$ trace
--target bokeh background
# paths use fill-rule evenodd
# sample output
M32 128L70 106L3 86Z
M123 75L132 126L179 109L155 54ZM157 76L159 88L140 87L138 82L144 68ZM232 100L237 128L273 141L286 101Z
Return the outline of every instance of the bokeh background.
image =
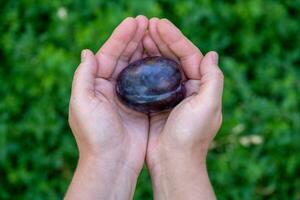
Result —
M115 26L125 17L143 14L149 17L166 17L172 21L204 52L215 50L219 52L221 67L225 75L225 87L223 103L224 121L222 128L213 144L208 157L208 167L213 186L219 199L243 200L262 199L278 199L300 200L300 15L300 0L191 0L187 1L171 0L85 0L54 0L50 1L24 0L0 1L0 199L44 200L62 199L74 171L78 155L76 145L67 123L68 104L73 73L79 62L80 52L84 47L96 51L107 38ZM139 200L153 199L150 178L145 167L139 179L134 199Z

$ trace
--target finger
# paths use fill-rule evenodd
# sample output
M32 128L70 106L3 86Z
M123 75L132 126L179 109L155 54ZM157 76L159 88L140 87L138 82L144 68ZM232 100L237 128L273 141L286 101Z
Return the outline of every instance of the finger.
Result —
M157 46L151 37L148 33L146 33L143 39L143 45L145 50L149 56L161 56L161 54Z
M141 41L138 45L137 49L136 50L132 56L129 62L130 63L131 63L137 60L142 58L143 52L144 50L142 42Z
M136 19L138 25L137 30L134 37L133 38L129 43L117 62L117 66L114 71L111 78L116 79L118 75L128 64L128 63L133 55L136 51L138 47L139 43L141 43L141 41L146 30L148 26L148 19L144 16L140 15L135 18L135 21Z
M146 34L144 37L143 42L145 50L148 56L161 56L161 53L158 47L152 38L149 34ZM180 69L181 75L182 73L183 80L186 80L186 77L183 71L181 70L183 69ZM179 59L172 58L177 61Z
M163 41L158 33L157 27L159 20L158 18L151 18L149 22L149 32L152 39L153 39L162 55L166 57L170 58L177 61L178 60L174 53L171 51L164 41Z
M97 75L97 61L94 55L90 50L87 49L82 51L81 56L81 62L75 72L73 81L72 86L72 96L74 96L78 98L85 98L88 96L94 96L95 94L95 86L94 82Z
M129 43L130 43L135 35L137 28L137 23L135 19L131 17L127 17L126 19L122 21L120 25L114 30L112 34L96 54L96 59L97 57L99 67L97 75L100 77L105 78L110 78L112 74L115 69L117 62Z
M215 102L216 104L220 104L222 96L223 90L224 79L223 74L219 67L218 66L218 54L215 52L208 52L203 58L201 62L200 68L201 78L201 82L199 92L197 96L198 96L200 100L201 98L205 97L209 98L211 102Z
M141 15L140 15L135 18L137 22L138 25L137 30L132 40L131 40L122 54L120 58L123 61L128 62L137 48L139 43L140 43L148 27L148 20L145 16Z
M157 22L157 29L160 36L163 41L174 54L179 58L182 65L184 71L188 78L193 79L200 79L199 67L202 58L202 54L198 48L182 34L180 30L168 20L166 19L162 19Z

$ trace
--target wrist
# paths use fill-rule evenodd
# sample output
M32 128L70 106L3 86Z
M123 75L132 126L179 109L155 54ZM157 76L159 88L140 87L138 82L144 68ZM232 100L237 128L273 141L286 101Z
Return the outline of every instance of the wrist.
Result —
M139 173L139 171L135 168L126 160L126 156L116 156L104 157L100 155L90 154L79 154L78 166L86 166L100 173L106 173L107 178L113 178L121 176L128 178L131 182L135 182L137 180Z
M148 167L152 178L155 179L160 179L158 178L164 176L179 177L183 177L189 174L195 175L193 174L195 173L196 174L200 172L202 173L206 173L207 169L206 164L206 157L199 157L195 158L184 155L180 154L182 155L173 155L165 156L161 155L155 162L155 163Z
M151 175L153 188L155 199L215 199L214 193L210 184L206 166L206 156L201 158L186 154L187 155L181 154L172 155L170 153L168 157L161 155L164 158L160 158L149 170Z
M116 159L104 159L98 156L92 155L80 155L77 166L76 171L71 184L70 188L79 188L83 191L91 191L90 194L95 193L95 198L87 198L90 199L132 199L136 185L137 179L137 175L135 171L129 166L125 164L120 160ZM83 198L77 198L82 199L86 198L85 193ZM69 193L79 193L75 191ZM73 185L80 184L76 186L71 186ZM82 186L86 187L85 190Z
M181 149L179 150L174 148L172 149L166 148L165 146L162 148L158 148L152 152L151 153L150 162L147 163L150 171L151 175L156 176L156 174L166 173L165 172L165 170L168 174L169 170L168 169L173 166L178 166L182 169L185 169L187 167L206 169L206 160L207 150L201 148L201 152L194 150L187 150Z

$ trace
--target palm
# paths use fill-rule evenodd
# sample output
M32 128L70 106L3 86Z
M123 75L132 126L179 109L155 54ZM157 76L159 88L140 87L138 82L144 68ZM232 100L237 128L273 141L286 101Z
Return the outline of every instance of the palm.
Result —
M139 166L143 163L145 158L148 134L148 117L145 115L131 110L122 105L119 101L114 91L115 85L115 78L111 78L109 81L103 78L97 78L95 81L95 99L94 104L96 105L91 105L91 107L95 108L95 113L98 115L93 117L94 120L101 121L101 126L98 126L99 132L103 131L103 128L110 127L111 136L109 140L114 140L114 144L113 148L122 147L121 151L127 151L130 155L128 159L131 163L134 162L133 166ZM128 63L124 62L115 68L121 69L125 67ZM122 137L117 133L122 133ZM138 169L134 169L138 174Z
M171 111L167 111L162 113L153 114L150 119L150 127L148 144L147 153L147 162L150 168L152 167L156 161L155 159L162 150L164 148L167 146L172 147L172 143L175 149L179 149L183 146L178 146L178 139L183 145L187 145L191 144L191 139L198 139L196 138L191 138L195 124L206 124L200 121L206 119L201 119L201 116L193 115L193 112L195 108L195 95L190 93L190 91L196 90L188 83L193 82L193 84L200 85L200 81L192 81L187 81L186 83L187 89L189 92L187 97ZM207 105L204 102L203 105ZM197 135L200 137L202 135ZM192 114L193 116L191 119Z
M195 96L197 90L199 90L200 81L198 80L188 80L185 82L185 86L187 90L188 91L187 96L183 101L170 111L163 112L161 113L153 114L150 119L150 135L156 135L161 132L167 126L168 129L178 130L178 127L182 127L182 125L187 126L190 122L192 120L187 117L191 115L191 113L194 109L193 103L193 99ZM172 126L168 126L168 124L172 124Z
M143 57L143 48L141 40L147 28L148 20L144 17L140 16L135 19L128 19L123 21L115 30L108 41L104 44L96 55L98 63L98 75L94 83L95 85L95 104L103 104L100 106L94 106L97 110L98 116L94 118L100 121L103 117L102 126L106 127L110 127L111 135L115 141L114 148L123 147L122 151L126 151L128 156L127 161L133 164L137 174L143 164L145 158L148 134L148 128L149 124L147 115L133 111L123 105L120 102L116 95L115 90L116 79L121 70L125 68L129 63L134 61ZM123 135L116 135L121 132ZM116 137L112 136L115 134Z
M95 89L96 93L95 98L97 99L96 103L102 103L102 106L96 107L98 109L106 109L102 113L106 113L106 120L108 114L110 118L106 121L113 127L117 128L116 123L120 125L123 130L130 135L134 135L137 137L142 136L143 138L147 138L148 119L146 115L133 111L122 105L119 101L114 91L115 85L115 80L108 80L101 78L97 78L95 82ZM100 116L101 113L102 112L98 112Z

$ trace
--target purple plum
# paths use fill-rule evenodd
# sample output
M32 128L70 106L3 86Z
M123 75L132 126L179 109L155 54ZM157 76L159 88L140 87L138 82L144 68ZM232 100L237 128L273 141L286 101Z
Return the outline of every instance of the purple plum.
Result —
M121 71L117 79L116 86L116 94L120 101L128 107L139 112L148 113L157 112L170 109L176 106L181 101L184 99L186 91L182 77L179 64L173 60L163 57L157 56L155 57L147 57L131 63Z

